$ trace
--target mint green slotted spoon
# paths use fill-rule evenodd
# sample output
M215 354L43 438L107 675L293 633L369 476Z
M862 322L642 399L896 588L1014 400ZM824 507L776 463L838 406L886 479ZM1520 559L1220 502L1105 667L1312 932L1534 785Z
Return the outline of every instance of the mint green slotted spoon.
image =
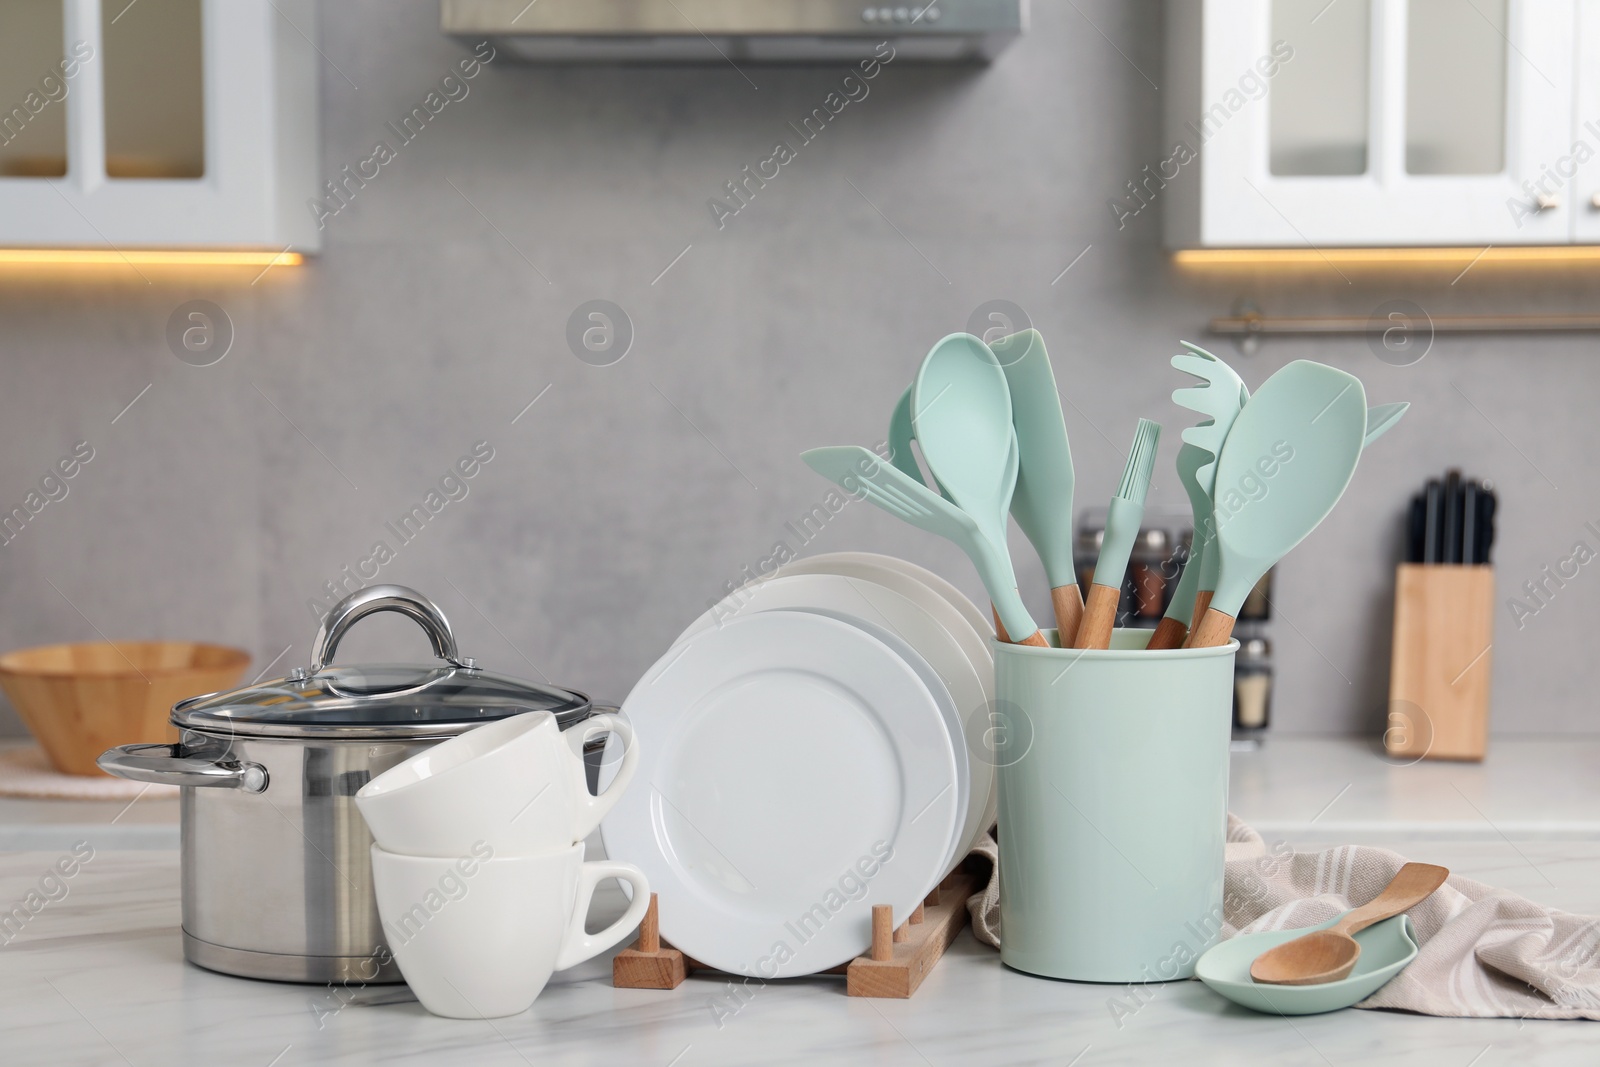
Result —
M1018 477L1009 512L1037 551L1046 573L1062 648L1071 645L1083 612L1083 598L1077 582L1073 553L1073 511L1074 469L1057 384L1041 334L1033 328L1003 338L990 346L1003 371L1008 386L1019 456Z
M1227 644L1240 606L1262 575L1317 527L1339 500L1352 477L1363 448L1367 419L1364 389L1357 378L1331 367L1304 360L1290 363L1269 378L1249 400L1235 420L1218 459L1212 500L1216 532L1211 545L1219 554L1219 580L1210 606L1191 632L1189 647L1213 647Z
M800 456L807 465L854 496L860 495L887 512L912 525L952 541L971 559L1009 635L1029 635L1016 643L1044 647L1048 645L1022 602L1008 555L983 532L977 520L927 486L861 446L831 446L804 451Z

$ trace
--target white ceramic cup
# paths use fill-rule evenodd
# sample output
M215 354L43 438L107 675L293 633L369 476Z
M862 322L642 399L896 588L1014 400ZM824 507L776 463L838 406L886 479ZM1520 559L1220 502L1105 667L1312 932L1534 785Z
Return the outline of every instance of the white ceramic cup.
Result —
M569 968L613 947L637 926L649 905L650 891L644 874L631 865L615 861L584 862L582 843L542 855L500 857L483 841L454 858L399 856L374 845L371 850L374 884L384 935L406 981L424 1007L434 1015L467 1019L496 1018L520 1013L531 1006L554 972ZM585 933L586 914L598 882L617 877L632 886L631 905L617 921L596 934Z
M586 838L620 798L636 770L638 755L631 725L620 715L597 714L562 731L551 712L536 710L480 726L434 746L372 779L354 797L376 842L386 851L402 855L452 858L466 855L475 843L486 842L497 856L534 855L560 850ZM622 741L623 755L614 777L598 797L589 794L583 748L587 738L610 732Z

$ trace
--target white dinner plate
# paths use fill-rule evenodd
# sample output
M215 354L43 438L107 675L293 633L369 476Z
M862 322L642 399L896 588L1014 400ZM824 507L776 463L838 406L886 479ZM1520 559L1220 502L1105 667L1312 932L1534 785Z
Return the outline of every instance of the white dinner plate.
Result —
M885 575L903 589L903 593L867 578L829 573L811 574L787 574L744 586L701 615L680 635L679 642L718 625L719 621L771 610L802 610L818 608L859 618L894 631L916 649L938 673L955 702L964 730L956 736L959 760L968 764L969 801L952 848L959 859L974 838L992 823L993 759L978 746L984 739L992 693L992 669L976 668L965 648L976 639L952 607L922 585L902 575Z
M982 704L962 704L961 710L971 764L973 796L980 804L966 824L963 853L996 821L998 803L989 716L994 700L993 629L982 610L944 578L921 566L892 556L863 552L836 552L801 558L781 568L778 575L831 573L873 581L910 598L934 615L955 637L980 677L984 695ZM942 600L955 608L965 626L960 626L938 601Z
M982 638L982 655L992 661L992 652L987 643L994 633L991 617L953 584L936 572L904 559L884 554L859 551L840 551L804 557L784 566L778 573L818 573L859 574L871 580L871 573L893 572L916 579L938 594L958 610L976 634Z
M891 904L895 923L902 922L942 877L941 865L960 823L955 794L955 753L935 698L899 653L856 626L810 612L767 611L736 618L672 647L638 682L624 704L641 750L635 784L606 817L603 833L607 856L640 866L659 898L661 934L688 955L716 969L765 978L815 973L859 956L869 947L872 905Z
M957 812L963 816L972 809L970 760L961 758L961 751L965 744L964 726L954 701L943 681L925 658L902 637L886 628L845 613L819 608L807 608L803 610L840 620L861 629L890 647L910 665L938 703L953 747L958 753L955 761L957 776ZM947 874L967 852L966 843L959 833L953 837L941 868Z

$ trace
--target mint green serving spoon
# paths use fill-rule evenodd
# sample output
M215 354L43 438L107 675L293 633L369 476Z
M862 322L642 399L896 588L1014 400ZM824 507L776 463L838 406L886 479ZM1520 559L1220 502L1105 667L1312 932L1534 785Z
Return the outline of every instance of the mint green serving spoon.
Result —
M1015 643L1044 647L1048 645L1022 602L1008 555L983 532L977 520L932 489L861 446L831 446L804 451L800 456L812 469L855 496L864 496L868 501L912 525L952 541L966 553L978 571L998 615L1010 635L1029 635ZM1013 452L1012 476L1015 469Z
M1002 555L1007 551L1007 518L1016 483L1019 462L1010 394L1003 370L989 347L974 335L959 333L942 338L927 354L912 385L911 414L914 434L930 476L948 499L973 519L981 532ZM1003 638L1014 633L1002 618ZM1022 633L1033 634L1038 628L1031 624Z
M1005 523L1015 486L1015 470L1007 477L1014 440L1011 398L1004 373L990 348L979 338L959 332L941 339L928 353L912 386L911 413L914 433L929 471L951 501L975 520L981 530L1002 551L1006 544Z
M1179 648L1183 644L1193 617L1197 594L1207 576L1214 589L1216 577L1214 573L1203 576L1204 567L1200 561L1205 554L1204 531L1212 518L1210 489L1201 486L1198 477L1200 468L1211 461L1210 453L1186 442L1180 449L1176 463L1180 481L1190 498L1195 533L1188 558L1165 615L1157 627L1147 647L1152 650ZM1409 408L1409 403L1401 402L1368 408L1363 448L1368 447L1396 424ZM1210 589L1200 607L1208 606Z
M1261 576L1316 528L1340 499L1353 474L1363 448L1367 419L1364 389L1357 378L1331 367L1304 360L1290 363L1267 380L1238 415L1221 451L1212 500L1216 532L1210 547L1219 553L1219 580L1210 606L1194 627L1189 640L1190 647L1213 647L1228 643L1238 609Z
M1041 334L1033 328L1003 338L990 346L1003 371L1008 385L1019 455L1018 478L1009 510L1038 553L1051 588L1052 603L1063 648L1070 644L1077 630L1084 609L1074 565L1072 524L1073 515L1074 469L1057 385Z

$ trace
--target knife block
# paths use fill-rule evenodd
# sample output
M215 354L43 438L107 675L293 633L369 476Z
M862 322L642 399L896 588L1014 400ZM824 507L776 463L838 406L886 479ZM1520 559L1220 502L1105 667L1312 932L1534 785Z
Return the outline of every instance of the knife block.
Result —
M1494 570L1488 565L1402 564L1397 569L1388 721L1383 739L1387 753L1396 757L1481 761L1486 754L1493 636Z

